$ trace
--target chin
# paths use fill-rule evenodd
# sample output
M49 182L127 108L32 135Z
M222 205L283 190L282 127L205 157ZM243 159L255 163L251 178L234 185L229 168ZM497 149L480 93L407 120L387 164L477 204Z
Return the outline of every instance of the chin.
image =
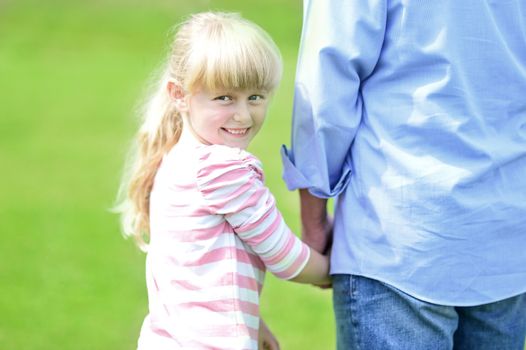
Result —
M248 146L248 144L235 144L231 143L229 144L225 144L230 147L237 148L245 150Z
M231 142L225 142L224 145L226 145L230 147L233 147L243 149L243 150L247 148L250 142L248 141L241 141L235 142L229 141Z

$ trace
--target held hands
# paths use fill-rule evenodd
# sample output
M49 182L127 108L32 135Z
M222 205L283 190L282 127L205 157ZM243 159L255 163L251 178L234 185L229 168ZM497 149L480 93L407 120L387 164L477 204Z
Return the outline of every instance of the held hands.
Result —
M265 350L280 350L279 344L277 340L272 333L266 324L261 318L260 321L259 334L258 345L258 349Z

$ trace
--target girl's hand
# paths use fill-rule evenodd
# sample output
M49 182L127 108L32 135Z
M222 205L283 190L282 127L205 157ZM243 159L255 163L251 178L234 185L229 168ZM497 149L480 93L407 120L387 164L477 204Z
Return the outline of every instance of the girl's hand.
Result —
M265 350L280 350L279 344L277 340L271 332L270 330L262 319L260 321L259 334L258 345L258 349Z

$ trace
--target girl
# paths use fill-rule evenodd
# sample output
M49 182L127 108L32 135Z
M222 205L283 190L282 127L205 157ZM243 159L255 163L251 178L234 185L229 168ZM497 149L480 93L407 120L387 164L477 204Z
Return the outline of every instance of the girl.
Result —
M125 233L135 238L144 249L149 239L146 271L149 302L149 314L144 321L139 341L139 349L255 349L261 346L277 348L277 343L259 317L259 298L266 268L281 278L303 283L328 284L328 259L306 246L288 229L275 205L274 198L263 183L263 173L260 162L245 149L259 130L265 118L270 98L280 79L282 67L279 51L268 35L260 28L235 14L217 13L202 13L193 16L180 26L173 42L167 65L156 92L147 105L144 122L138 133L138 148L130 175L123 185L125 196L121 209Z

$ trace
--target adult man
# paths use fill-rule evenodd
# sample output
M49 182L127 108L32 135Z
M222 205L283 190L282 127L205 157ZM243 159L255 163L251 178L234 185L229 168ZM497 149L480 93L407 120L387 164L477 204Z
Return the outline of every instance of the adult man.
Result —
M300 189L304 240L322 252L328 247L326 197L336 197L332 264L334 305L339 349L523 349L526 328L526 121L526 2L522 0L354 0L342 1L306 0L304 4L304 21L297 75L291 152L283 148L284 176L289 189Z

